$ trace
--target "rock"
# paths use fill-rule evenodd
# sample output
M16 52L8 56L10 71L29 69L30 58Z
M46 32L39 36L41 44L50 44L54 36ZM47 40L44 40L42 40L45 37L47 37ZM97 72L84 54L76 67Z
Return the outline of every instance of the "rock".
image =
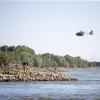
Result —
M1 74L0 75L0 81L2 81L6 80L6 79L5 75Z
M73 77L69 77L68 75L68 77L59 72L55 72L57 73L50 71L52 72L48 72L44 71L46 72L26 72L28 73L24 72L16 72L12 74L14 75L6 74L0 74L0 81L58 81L56 80L62 81L66 81L64 80L69 81L75 80L73 81L77 80L77 79Z

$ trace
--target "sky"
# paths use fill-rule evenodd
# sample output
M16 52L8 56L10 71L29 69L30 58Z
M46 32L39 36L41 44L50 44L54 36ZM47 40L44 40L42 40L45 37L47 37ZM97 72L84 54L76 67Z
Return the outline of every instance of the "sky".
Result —
M100 49L99 45L100 41L100 1L85 1L81 0L77 1L72 1L62 0L64 1L58 0L53 1L47 0L37 0L39 1L33 0L29 0L31 1L25 0L18 1L16 0L0 0L0 46L5 45L11 46L13 45L17 46L18 45L25 45L35 50L36 54L46 53L48 52L52 54L64 56L64 55L68 55L76 57L76 56L80 56L80 57L89 61L100 61ZM92 35L87 34L81 37L77 37L75 33L82 30L87 33L93 30L94 34Z

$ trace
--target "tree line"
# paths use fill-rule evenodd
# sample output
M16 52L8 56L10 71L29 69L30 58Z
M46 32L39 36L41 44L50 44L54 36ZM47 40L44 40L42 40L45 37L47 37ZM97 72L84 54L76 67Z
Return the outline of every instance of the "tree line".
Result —
M69 55L61 56L48 53L40 54L36 54L34 50L26 46L11 46L3 45L5 46L1 46L0 49L0 66L5 66L5 62L6 60L6 64L23 64L24 62L29 64L29 66L34 67L49 67L47 66L54 67L63 67L74 68L78 67L81 68L90 67L94 64L95 65L96 65L96 61L95 64L92 62L93 63L86 61L88 60L82 59L80 58L82 57L77 56L79 57L73 57Z

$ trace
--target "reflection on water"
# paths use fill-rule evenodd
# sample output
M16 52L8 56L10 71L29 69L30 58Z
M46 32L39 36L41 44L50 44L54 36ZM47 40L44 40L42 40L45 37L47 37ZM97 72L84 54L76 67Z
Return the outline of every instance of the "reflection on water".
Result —
M77 77L80 79L77 81L43 81L37 82L39 81L31 82L1 82L0 85L0 100L100 100L100 69L86 70L82 70L76 69L78 70L72 70L65 72L64 71L65 75L69 74Z

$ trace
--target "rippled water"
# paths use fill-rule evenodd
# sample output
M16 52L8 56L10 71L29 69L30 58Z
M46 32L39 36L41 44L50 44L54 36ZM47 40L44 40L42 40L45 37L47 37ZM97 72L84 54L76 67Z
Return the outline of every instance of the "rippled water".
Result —
M70 75L75 76L80 80L76 81L43 81L25 82L1 82L0 85L0 100L100 100L100 69L82 70L78 69L76 70L70 70L62 73L66 74L64 75Z

